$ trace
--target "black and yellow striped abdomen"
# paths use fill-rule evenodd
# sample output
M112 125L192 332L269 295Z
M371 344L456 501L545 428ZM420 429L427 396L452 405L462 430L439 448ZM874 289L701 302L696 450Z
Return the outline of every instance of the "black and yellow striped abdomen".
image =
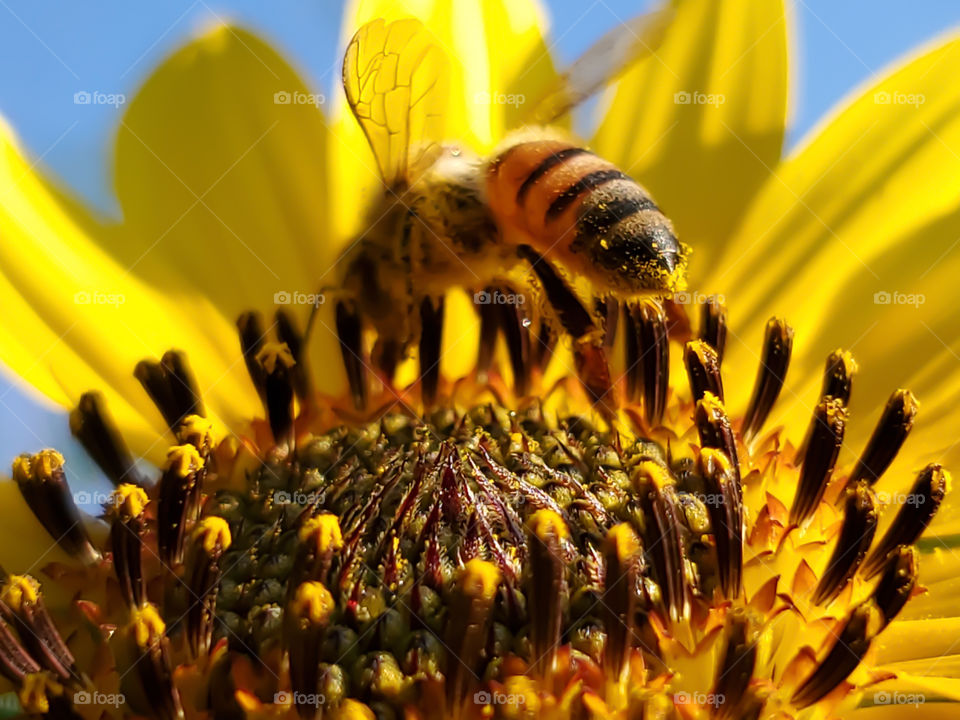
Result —
M646 191L613 164L584 149L561 140L535 140L515 144L502 151L490 165L487 180L488 202L507 242L527 243L543 255L557 259L569 269L582 273L605 289L629 293L679 290L686 262L685 251L675 236L672 226Z

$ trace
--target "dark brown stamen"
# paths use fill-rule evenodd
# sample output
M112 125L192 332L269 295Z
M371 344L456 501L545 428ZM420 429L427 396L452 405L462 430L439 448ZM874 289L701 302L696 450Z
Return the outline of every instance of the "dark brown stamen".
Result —
M610 676L618 678L627 662L634 640L636 617L637 583L643 560L641 543L628 523L619 523L609 530L605 539L603 550L606 571L601 607L606 635L604 660Z
M854 609L842 627L832 647L810 676L801 684L793 695L792 702L801 708L805 708L821 699L839 685L859 664L869 649L870 643L882 627L882 613L871 601L867 601Z
M893 620L910 598L916 586L919 570L919 554L914 546L901 546L889 555L881 578L873 595L873 599L883 614L885 627Z
M305 518L297 531L299 541L288 585L290 593L303 582L313 579L328 585L335 556L343 550L344 545L340 527L337 517L330 513L321 513L313 517Z
M69 487L64 470L64 458L54 450L45 450L33 456L21 455L13 462L13 476L24 499L34 514L50 535L65 552L87 564L92 564L100 560L100 554L92 545Z
M260 313L250 311L242 314L237 318L237 325L242 353L249 375L256 390L264 402L265 396L263 369L256 358L264 342L266 335Z
M0 621L0 673L14 684L19 685L26 675L40 672L41 667L28 653L18 640L7 623Z
M790 519L791 524L799 525L810 517L822 498L835 466L842 445L847 416L846 410L839 400L828 398L819 403L814 413L809 434L810 440L803 459L797 490L791 510Z
M634 487L640 496L640 504L646 517L652 519L644 529L643 541L652 556L656 579L661 589L664 604L668 614L675 621L688 616L690 608L690 594L686 574L686 553L681 534L683 511L678 499L674 480L665 467L653 461L644 460L637 465L632 478Z
M702 399L697 402L694 418L702 448L712 448L722 451L730 461L736 480L732 487L736 494L738 503L742 502L741 497L739 462L735 437L724 405L714 394L707 392Z
M897 390L891 396L872 435L858 461L849 479L851 486L862 479L873 485L890 466L912 428L919 406L913 394L908 390Z
M211 650L214 632L216 603L222 575L220 559L231 543L231 535L226 522L222 518L210 516L202 519L193 534L189 560L186 564L185 582L191 597L186 619L188 644L194 658L209 654Z
M742 431L745 441L751 440L762 427L781 392L790 362L794 333L792 328L782 319L773 318L767 323L758 373L751 398L744 416Z
M70 414L69 420L71 433L83 446L85 450L114 484L128 483L144 486L149 482L137 468L127 445L108 412L102 395L98 392L89 392L82 394L77 406Z
M669 382L669 347L666 316L661 306L652 300L644 300L633 306L624 308L627 355L627 381L630 398L635 402L642 399L646 420L653 425L660 425L664 413Z
M0 590L0 613L5 621L16 629L24 646L32 657L45 669L55 674L62 680L79 677L76 670L74 657L56 628L43 600L39 583L30 575L9 575Z
M118 668L127 700L137 712L161 720L183 720L183 711L180 695L173 681L173 666L170 654L169 641L165 635L166 627L154 605L147 603L141 607L131 609L131 623L122 630L126 647L126 654L120 654Z
M330 593L322 583L311 581L302 583L296 590L293 599L287 606L284 619L285 642L289 655L290 681L298 714L304 718L316 716L319 710L320 684L322 670L321 659L321 645L324 632L328 626L336 605Z
M165 353L159 362L144 360L137 364L134 373L156 406L160 411L171 430L175 431L181 420L189 415L205 415L204 409L196 382L187 362L185 354L179 351L172 350Z
M882 570L890 553L902 545L911 545L921 536L936 513L947 491L950 481L950 475L938 464L929 464L919 474L909 493L904 498L901 506L892 523L867 560L864 566L865 577L872 578Z
M714 685L713 696L718 706L715 717L719 720L750 717L748 709L753 707L749 693L749 685L755 668L757 656L757 633L751 631L748 621L744 616L734 615L726 630L726 647L721 661L717 669L717 675Z
M718 362L722 363L727 333L727 310L721 299L716 296L710 295L702 306L700 338L713 347L717 354Z
M706 503L716 545L721 590L725 598L739 597L743 562L743 511L740 493L734 487L737 482L736 475L729 459L723 451L705 447L700 453L700 463L708 494Z
M851 353L837 349L831 353L826 360L821 391L821 398L832 397L841 401L845 406L849 405L853 379L859 368Z
M427 406L433 405L436 399L440 375L441 350L445 301L443 297L434 300L426 296L422 301L420 308L421 330L419 346L419 355L421 390L423 402Z
M365 365L362 334L363 328L361 317L355 303L346 301L341 301L336 304L335 315L336 329L340 344L343 361L354 405L357 410L361 410L365 408L367 400L367 373Z
M528 600L527 609L529 617L533 659L532 670L538 676L547 678L552 674L562 625L564 601L566 593L566 570L561 543L569 538L569 530L561 517L551 510L537 510L529 520L528 554L530 571L527 594Z
M294 371L296 361L285 343L265 343L258 354L256 359L263 369L265 396L266 400L265 407L276 445L289 445L293 428L294 414Z
M695 340L687 343L685 347L684 359L694 400L701 400L708 391L723 401L723 391L719 360L716 351L708 344L701 340Z
M486 646L496 598L501 579L501 573L493 563L474 558L463 565L451 594L450 615L447 623L445 644L448 649L446 664L446 684L447 702L456 709L468 697L473 679L482 673L482 652Z
M292 372L293 386L298 398L302 400L308 398L310 394L310 379L308 369L309 365L303 361L306 349L304 345L304 337L290 313L282 309L278 309L275 316L276 322L277 337L281 342L286 344L295 362Z
M166 467L159 483L157 498L158 505L157 516L157 540L160 559L169 567L181 564L187 522L195 517L198 507L201 486L206 464L194 445L188 444L173 447L168 453Z
M144 514L148 501L146 494L140 487L122 483L114 493L107 511L108 516L112 518L110 534L110 544L114 569L125 601L130 608L138 606L144 601L144 593L141 560L141 552L145 527L145 518Z
M813 596L814 603L823 604L836 598L852 578L863 561L873 540L877 526L878 514L875 495L866 483L861 482L854 488L848 491L843 523L826 570L822 576Z

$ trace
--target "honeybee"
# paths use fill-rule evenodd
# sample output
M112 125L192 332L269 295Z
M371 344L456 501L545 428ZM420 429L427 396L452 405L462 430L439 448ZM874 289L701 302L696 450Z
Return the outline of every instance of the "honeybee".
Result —
M605 36L567 70L558 86L536 104L531 125L510 134L488 158L444 141L443 110L446 106L448 62L423 25L416 19L376 20L361 27L347 47L342 71L346 98L374 153L384 185L384 193L371 207L365 229L340 256L340 294L335 308L337 329L354 403L361 410L367 403L367 356L363 338L371 328L376 338L369 357L384 382L391 382L398 363L418 345L422 399L429 406L437 394L445 293L456 286L476 293L481 320L480 368L487 365L498 333L506 334L518 392L523 394L531 365L546 363L554 340L563 333L572 339L578 375L597 404L614 405L605 347L603 307L608 299L628 303L643 297L683 290L688 251L646 190L613 165L545 126L600 88L621 69L655 47L665 27L668 10L645 15ZM512 293L523 288L540 301L523 308L482 303L494 293Z

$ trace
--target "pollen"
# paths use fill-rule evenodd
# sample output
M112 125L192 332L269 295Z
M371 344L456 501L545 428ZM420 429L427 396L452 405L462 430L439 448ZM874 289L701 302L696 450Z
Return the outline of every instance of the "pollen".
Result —
M647 298L621 310L626 367L614 410L596 411L597 396L561 385L563 404L547 404L533 355L514 352L506 377L491 359L480 377L448 383L437 376L436 400L416 404L414 392L374 413L357 414L351 398L319 400L308 391L295 342L264 342L254 313L240 319L241 346L266 416L226 438L216 437L182 352L137 366L177 442L153 479L137 469L97 395L84 395L71 423L76 435L117 486L102 514L107 534L85 520L72 502L62 456L50 450L15 459L12 474L29 507L78 566L45 575L73 592L87 632L75 634L76 616L48 608L40 583L28 575L9 575L0 592L0 668L36 712L72 712L72 699L100 687L122 692L128 703L116 712L174 720L185 716L374 718L773 717L843 717L887 671L874 665L873 646L921 587L919 541L950 489L950 473L934 463L902 482L912 500L888 508L875 490L913 429L920 403L905 389L892 392L867 444L848 467L840 461L857 364L848 351L831 353L803 442L793 446L781 428L764 427L784 386L794 331L778 317L769 321L751 399L743 415L732 415L725 400L723 368L726 310L715 298L703 306L699 337L663 301ZM671 351L682 355L686 388L669 376ZM515 349L531 345L511 332Z

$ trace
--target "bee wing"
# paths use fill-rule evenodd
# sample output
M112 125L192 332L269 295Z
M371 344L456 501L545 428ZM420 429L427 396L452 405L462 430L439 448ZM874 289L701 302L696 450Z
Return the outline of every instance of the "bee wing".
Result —
M381 18L366 24L358 30L347 47L343 67L343 85L349 105L367 137L384 180L391 186L399 182L413 184L411 173L425 166L427 158L439 151L444 129L444 109L447 103L449 70L446 57L419 20L407 18L386 24Z
M533 107L531 122L538 124L550 124L601 89L634 62L654 53L662 41L674 12L668 4L656 10L636 17L608 31L561 74L550 90Z

